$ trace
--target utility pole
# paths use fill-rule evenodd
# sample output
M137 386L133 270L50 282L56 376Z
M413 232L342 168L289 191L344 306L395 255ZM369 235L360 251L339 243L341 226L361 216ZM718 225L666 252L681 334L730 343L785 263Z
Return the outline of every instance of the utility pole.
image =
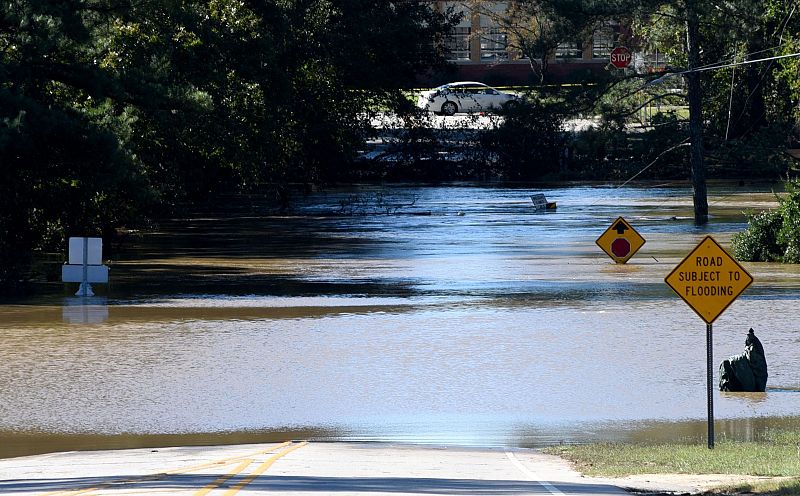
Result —
M695 4L695 0L685 0L686 10L687 43L688 53L688 71L685 76L687 80L689 111L689 131L691 143L690 152L691 176L692 183L695 224L700 225L706 224L708 220L708 208L706 178L706 169L704 160L703 137L702 103L700 79L700 72L691 72L700 66L699 47L699 22Z

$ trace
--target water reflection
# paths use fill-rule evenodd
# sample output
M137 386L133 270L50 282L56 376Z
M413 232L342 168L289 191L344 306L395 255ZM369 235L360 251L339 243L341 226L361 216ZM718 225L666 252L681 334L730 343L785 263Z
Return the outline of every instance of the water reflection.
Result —
M169 447L178 446L207 446L212 445L279 442L297 439L328 439L337 437L337 432L314 429L278 429L270 431L215 432L197 434L105 434L44 432L28 431L18 432L0 431L0 458L32 455L56 451L124 449Z
M115 277L106 301L96 305L71 305L60 298L0 307L0 439L37 431L45 438L85 433L90 436L158 436L176 433L265 433L308 428L324 439L390 440L493 446L624 438L696 435L695 424L706 418L705 326L662 280L701 238L711 232L724 246L745 221L742 210L770 202L771 193L733 188L711 189L711 224L701 229L691 223L691 192L686 188L482 188L460 187L400 188L399 194L417 199L393 214L340 215L340 201L353 191L330 190L301 199L292 212L278 214L251 208L164 222L160 230L129 246L114 266ZM734 427L757 421L754 432L800 411L800 396L780 391L800 387L796 310L800 297L800 267L770 264L746 264L757 281L714 325L714 357L738 354L747 328L755 327L765 347L770 369L769 391L757 397L715 393L716 416ZM648 241L627 265L615 265L593 242L618 215L624 215ZM540 191L559 204L557 214L533 214L529 195ZM731 437L752 431L731 427ZM432 215L412 215L415 208Z
M104 322L108 319L109 315L107 297L76 297L64 298L62 313L62 318L65 323L74 324L96 324Z
M767 401L767 392L721 392L720 394L722 398L741 401L747 404L756 405Z

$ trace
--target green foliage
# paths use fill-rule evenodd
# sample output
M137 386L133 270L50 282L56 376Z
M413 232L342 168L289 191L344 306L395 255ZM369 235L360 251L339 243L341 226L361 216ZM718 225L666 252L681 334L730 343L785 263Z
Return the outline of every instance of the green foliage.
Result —
M772 178L777 179L785 175L792 166L792 159L786 152L787 141L785 124L769 124L748 134L728 140L712 135L707 138L709 150L707 160L710 169L726 177L749 177Z
M786 263L800 263L800 181L793 179L785 182L786 195L778 196L779 206L777 210L757 213L748 215L748 227L745 231L735 234L732 239L732 248L735 256L739 259L747 261L762 261L767 262L778 261Z
M665 115L653 119L655 126L633 134L612 121L598 127L578 132L572 135L568 145L568 162L572 175L585 179L605 179L626 180L634 178L641 179L683 179L686 175L686 165L688 161L688 147L679 145L684 133L680 119L673 115Z
M781 214L782 222L777 234L777 244L784 249L783 257L782 261L786 263L800 263L800 182L794 180L785 183L786 195L780 198L780 203L779 210Z
M472 10L493 19L508 36L510 49L533 61L533 69L541 82L546 80L549 61L554 50L562 43L569 41L583 41L589 39L596 28L604 21L617 21L629 17L631 13L641 9L649 9L652 2L648 0L621 0L609 1L587 0L548 0L508 2L507 10L498 12L492 3L479 0L466 1ZM628 42L623 35L621 41Z
M117 226L130 221L138 208L147 205L147 189L143 184L135 162L122 150L113 134L92 126L85 116L70 110L57 111L0 88L0 161L3 165L4 180L0 186L0 258L17 262L0 264L0 280L15 283L23 276L31 257L33 247L48 249L63 248L64 237L71 235L107 235Z
M777 138L774 150L785 148L798 117L800 74L797 70L799 61L797 57L783 59L711 70L703 73L703 110L707 136L712 136L711 145L753 136L768 127ZM795 5L785 0L734 0L730 1L695 2L700 20L701 31L702 65L715 66L797 53L800 29L800 20L794 13ZM650 12L643 10L636 16L633 28L646 42L646 49L664 54L672 67L679 69L687 66L685 43L685 9L682 3L670 0L658 2L661 6Z
M503 113L504 119L500 125L486 133L482 143L488 152L495 154L497 171L504 178L515 180L526 180L558 177L561 153L564 149L566 138L561 128L564 120L557 107L541 105L541 101L528 99L508 106Z
M714 68L701 73L703 134L709 177L782 177L792 167L784 152L789 144L797 141L800 75L797 57L734 66L730 64L797 53L800 18L796 17L794 3L783 0L734 0L730 1L694 2L700 25L701 66ZM651 97L669 105L676 105L683 79L680 74L688 65L686 43L686 3L670 0L650 2L651 8L633 8L632 32L643 45L641 51L658 54L667 61L667 71L679 74L660 77L650 85L640 85L639 89L634 88L611 108L601 106L597 109L605 115L613 115L617 107L630 107L645 98ZM624 119L629 125L633 120L631 114Z
M0 158L4 180L0 188L0 257L17 262L0 270L0 282L24 279L32 249L63 249L63 237L79 233L106 234L119 225L140 222L148 212L166 211L177 202L202 200L218 192L252 188L258 184L333 180L345 173L370 131L370 118L377 108L392 110L405 101L401 90L412 85L418 73L444 64L444 53L433 43L456 19L431 9L427 1L369 2L362 0L288 0L271 3L253 0L157 0L150 2L27 0L0 1Z
M733 253L737 259L745 261L765 261L769 262L780 260L783 251L777 241L777 236L782 224L782 217L779 210L765 211L748 215L748 229L734 235L731 244Z

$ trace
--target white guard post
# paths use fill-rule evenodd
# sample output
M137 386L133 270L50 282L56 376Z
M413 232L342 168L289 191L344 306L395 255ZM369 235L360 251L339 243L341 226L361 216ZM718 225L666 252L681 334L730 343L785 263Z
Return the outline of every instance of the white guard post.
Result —
M68 263L62 266L62 282L79 282L80 286L75 296L89 297L94 295L90 283L108 283L108 267L102 264L102 238L72 237L69 240L69 256Z

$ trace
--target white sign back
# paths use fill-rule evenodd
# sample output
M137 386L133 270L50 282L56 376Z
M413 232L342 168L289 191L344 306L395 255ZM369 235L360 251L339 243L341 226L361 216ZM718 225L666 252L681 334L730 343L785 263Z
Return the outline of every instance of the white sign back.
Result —
M84 265L84 248L87 247L86 260L87 265L102 265L102 238L96 237L85 238L81 237L69 237L69 252L68 263L71 265Z

